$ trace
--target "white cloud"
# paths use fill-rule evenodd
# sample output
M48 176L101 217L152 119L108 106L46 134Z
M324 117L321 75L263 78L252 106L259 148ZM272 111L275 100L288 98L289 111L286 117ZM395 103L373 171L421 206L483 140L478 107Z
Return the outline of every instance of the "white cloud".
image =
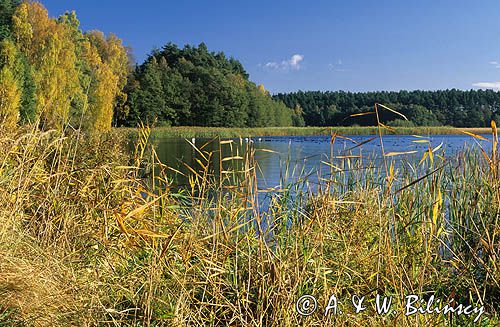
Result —
M343 63L344 62L340 59L339 59L334 63L329 63L328 66L330 69L336 72L343 72L348 71L344 68Z
M269 62L264 65L266 68L273 69L278 69L279 67L278 63L274 62Z
M300 63L300 62L304 60L304 56L299 54L294 54L288 62L291 68L297 70L301 68Z
M263 67L269 70L281 70L286 71L291 69L292 70L300 70L302 66L301 67L301 63L304 59L304 56L300 54L294 54L291 58L286 60L282 60L281 63L275 62L267 62L266 64L262 65L258 65Z
M490 61L489 64L495 66L495 68L500 68L500 63L497 61Z
M473 86L478 88L487 89L500 90L500 82L480 82L472 84Z

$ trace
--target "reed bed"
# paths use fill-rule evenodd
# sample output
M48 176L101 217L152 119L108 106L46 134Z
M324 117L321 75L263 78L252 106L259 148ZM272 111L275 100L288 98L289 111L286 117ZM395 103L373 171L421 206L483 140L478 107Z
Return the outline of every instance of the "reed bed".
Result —
M157 127L152 129L151 137L154 139L169 138L190 138L194 137L201 138L214 138L216 137L227 138L275 136L302 136L329 135L336 133L343 135L375 135L379 133L378 126L361 126L339 127L276 127L254 128L235 128L187 126L185 127ZM392 127L395 132L383 130L383 134L395 133L401 135L441 135L462 134L462 131L468 131L477 134L485 134L490 133L491 129L487 128L458 128L447 126L418 126L416 127ZM116 128L119 132L135 139L136 131L134 128Z
M335 155L335 142L341 135L331 134L331 155L325 158L319 171L309 172L290 162L286 156L273 153L282 170L281 184L272 189L261 189L258 182L259 166L252 143L215 139L220 150L210 152L192 145L200 157L196 165L174 173L186 174L190 184L181 190L171 183L172 168L160 163L150 140L152 131L146 127L139 128L132 156L127 152L126 139L120 132L93 138L76 132L64 135L55 131L40 131L35 128L0 132L0 326L303 326L498 326L500 297L499 234L500 196L498 138L494 125L491 149L468 149L451 159L437 146L429 144L429 150L414 160L404 153L382 153L383 163L377 164L364 157L358 148L343 157ZM473 315L444 314L406 315L401 300L411 293L426 299L434 296L447 304L452 298L457 302L484 308L484 313L476 323ZM308 317L297 314L296 301L305 294L314 295L320 308ZM395 297L393 311L385 315L376 314L376 294ZM332 294L339 298L341 314L323 314ZM365 297L365 310L356 313L350 302L352 296ZM232 156L221 158L222 147L230 147Z

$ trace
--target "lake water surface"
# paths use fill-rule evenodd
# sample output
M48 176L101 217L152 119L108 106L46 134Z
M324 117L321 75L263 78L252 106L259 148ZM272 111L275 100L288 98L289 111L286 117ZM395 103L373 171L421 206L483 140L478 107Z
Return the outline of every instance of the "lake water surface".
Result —
M213 152L214 156L213 164L215 173L219 171L218 149L222 149L223 159L235 155L243 156L249 141L256 150L255 157L259 167L258 171L259 189L278 187L286 180L291 181L300 175L322 176L331 172L331 167L325 161L343 169L347 166L345 156L362 156L363 160L352 157L351 162L357 161L358 166L362 165L383 167L381 140L372 134L364 136L350 136L346 139L337 138L334 143L333 152L335 159L331 160L330 156L332 149L331 136L323 136L256 137L251 139L233 139L233 144L223 144L220 148L217 140L203 139L194 139L194 144L203 151ZM417 151L412 154L391 156L388 160L392 161L396 167L403 165L407 162L418 162L427 149L441 146L434 154L449 157L455 156L466 148L475 149L480 144L487 150L491 146L488 142L476 139L466 135L432 135L424 138L407 135L387 135L382 138L385 153ZM190 174L184 163L192 167L198 166L197 161L203 158L186 139L166 138L157 141L156 148L160 161L169 166L186 174ZM179 186L187 184L187 178L173 172L171 176ZM482 135L486 138L491 138L491 135ZM287 165L289 174L285 176Z

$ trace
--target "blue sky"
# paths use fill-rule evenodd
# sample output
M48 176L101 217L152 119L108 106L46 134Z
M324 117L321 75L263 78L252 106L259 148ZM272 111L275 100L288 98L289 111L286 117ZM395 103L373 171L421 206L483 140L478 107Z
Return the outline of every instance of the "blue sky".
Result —
M221 50L241 61L255 83L263 83L272 93L302 90L332 90L363 91L413 89L433 90L450 88L469 89L478 87L500 89L500 0L440 0L398 1L394 0L298 1L240 1L236 0L226 1L211 0L201 1L154 1L80 0L76 1L42 0L52 16L57 16L67 10L76 10L83 29L98 29L116 34L132 47L137 61L141 63L154 46L160 47L170 41L180 45L206 43L210 50Z

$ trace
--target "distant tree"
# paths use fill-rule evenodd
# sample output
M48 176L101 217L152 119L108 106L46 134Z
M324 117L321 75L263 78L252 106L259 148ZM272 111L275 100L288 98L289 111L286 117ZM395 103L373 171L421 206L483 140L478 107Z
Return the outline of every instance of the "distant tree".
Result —
M127 97L122 91L125 87L130 70L129 58L126 49L115 35L111 34L106 38L102 32L93 30L84 35L83 50L83 57L90 69L90 83L88 91L88 106L89 114L86 115L87 129L95 131L106 131L111 128L113 117L113 109L116 107L123 107Z
M305 125L305 122L303 116L303 111L300 105L296 103L292 117L293 126L302 127L306 126Z
M15 127L19 118L19 111L21 95L21 91L18 86L11 70L7 67L3 67L0 71L0 125L9 128Z
M36 118L36 112L37 108L36 97L36 84L34 79L34 75L33 68L29 64L27 58L23 54L18 51L17 53L18 57L18 63L19 85L22 91L21 101L20 116L20 121L22 124L35 122Z
M82 116L82 124L84 128L89 131L105 131L110 129L113 113L114 100L118 91L118 76L115 75L109 65L103 62L98 52L97 48L88 41L82 42L82 59L86 68L85 72L89 78L85 79L86 93L86 102Z
M412 121L401 119L395 119L386 123L388 124L386 125L393 127L414 127L415 125L416 124Z
M80 23L75 12L67 12L56 19L50 18L46 9L39 2L8 0L0 0L0 39L2 55L0 66L2 73L2 106L4 121L9 117L9 125L13 121L23 123L38 121L42 127L62 129L69 123L74 126L81 126L92 131L105 131L110 129L114 108L126 108L127 94L122 91L128 83L128 78L131 72L130 55L120 39L112 34L106 37L101 31L91 31L84 34L80 28Z
M161 80L161 76L156 58L152 58L143 68L139 79L140 85L131 96L131 104L136 109L137 119L149 124L154 123L158 117L162 116L165 117L163 124L170 125L172 117L175 115L175 112L166 108L165 102L163 96L163 88Z
M248 83L247 86L247 94L249 102L248 109L248 127L264 127L269 126L273 124L273 120L269 116L269 108L268 104L269 100L261 89L257 88L254 84Z
M270 95L269 91L266 90L264 85L262 84L261 83L258 87L258 89L262 94L266 95Z
M191 119L191 104L189 100L189 93L192 88L192 84L190 80L182 75L179 71L169 66L164 56L162 56L159 62L159 66L161 74L161 79L163 91L163 96L166 107L165 111L159 119L164 120L171 121L172 125L187 125Z
M410 91L386 92L388 91L355 93L341 91L327 92L310 91L306 92L300 91L285 94L281 93L274 96L275 100L282 100L291 110L298 104L303 110L303 115L306 125L316 126L341 124L346 125L358 124L363 125L372 125L376 122L371 115L348 118L351 114L372 111L374 103L382 103L393 107L404 114L416 125L452 125L460 127L475 126L487 126L491 117L500 110L500 92L490 90L464 91L453 89L449 90L429 91ZM389 111L381 110L379 114L382 122L387 122L399 119L397 115ZM332 112L332 106L336 107L336 112Z

